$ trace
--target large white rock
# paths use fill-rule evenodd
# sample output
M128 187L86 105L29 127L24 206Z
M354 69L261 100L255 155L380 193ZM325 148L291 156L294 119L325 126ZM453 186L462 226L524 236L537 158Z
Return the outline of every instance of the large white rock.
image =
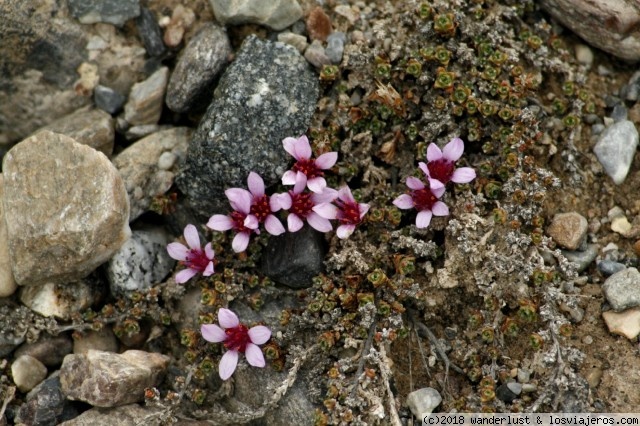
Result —
M10 255L14 277L17 285L37 285L49 282L61 282L76 281L86 276L98 266L108 260L130 236L128 197L122 180L116 169L105 155L64 135L43 131L28 138L13 147L5 156L3 161L4 189L3 203L8 234Z

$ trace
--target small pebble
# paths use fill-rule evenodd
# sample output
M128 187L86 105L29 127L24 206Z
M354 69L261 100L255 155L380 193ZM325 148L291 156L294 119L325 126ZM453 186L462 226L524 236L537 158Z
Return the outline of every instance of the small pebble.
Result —
M137 17L135 21L138 31L148 55L152 57L161 56L166 50L163 40L162 32L152 12L147 7L141 7L140 16Z
M305 59L315 67L318 68L322 68L322 66L331 64L331 60L329 58L326 54L324 48L319 40L315 40L306 48L304 55Z
M517 399L518 395L514 392L512 390L509 386L509 384L502 384L496 388L496 397L500 400L506 403L510 403ZM522 384L520 385L520 393L521 391Z
M518 368L517 373L517 378L518 382L522 383L526 383L529 382L531 373L527 370L526 369Z
M616 273L607 278L602 287L604 293L607 300L614 310L617 312L640 305L640 272L635 268L631 267Z
M603 374L603 370L600 368L595 367L597 368L593 368L586 374L585 379L586 379L590 389L594 389L598 387L601 381Z
M627 268L625 265L621 263L605 259L597 263L598 270L606 277L610 276Z
M582 343L586 345L589 345L593 343L593 337L589 335L587 335L582 338Z
M626 120L628 116L628 110L624 104L618 104L616 105L615 105L611 114L611 118L615 121L617 122L619 121Z
M638 132L634 124L630 121L626 120L622 120L614 123L601 134L594 148L594 152L605 171L617 185L623 183L628 173L635 154L639 138Z
M603 312L602 316L610 332L614 334L621 335L631 340L635 339L640 333L640 308L633 308L619 313L611 311Z
M325 53L332 63L337 65L341 63L343 55L344 49L344 45L346 41L346 37L345 33L341 32L334 32L328 36L327 41L327 46L325 49Z
M47 372L47 367L37 359L29 355L22 355L13 362L11 369L13 380L16 385L21 392L28 392L36 386L46 378Z
M588 224L585 217L576 212L556 214L552 220L551 224L547 230L548 235L559 245L570 250L577 250L586 239Z
M594 244L589 244L585 250L579 251L570 251L562 250L563 255L570 261L576 264L578 272L584 271L593 261L597 257L598 251L598 246Z
M306 20L307 30L311 39L314 40L326 41L328 36L332 31L332 25L329 16L326 14L321 6L316 6L309 14Z
M537 385L529 383L525 383L524 385L523 383L522 392L525 393L529 393L536 392L537 390Z
M438 391L429 387L419 389L408 394L406 401L407 405L416 418L421 419L431 414L436 407L442 402L442 398Z
M305 50L307 48L308 44L306 37L302 35L287 31L280 33L277 37L278 41L285 43L294 47L302 54Z
M94 89L94 102L98 108L112 115L120 111L126 99L123 95L108 87L100 85L97 85Z
M583 44L577 44L575 47L576 60L580 63L589 67L593 64L594 56L592 50L587 46Z

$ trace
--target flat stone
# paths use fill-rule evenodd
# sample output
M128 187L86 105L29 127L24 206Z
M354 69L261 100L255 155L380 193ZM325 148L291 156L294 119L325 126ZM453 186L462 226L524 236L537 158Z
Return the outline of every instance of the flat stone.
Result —
M614 311L619 312L640 305L640 272L635 268L628 268L610 276L604 283L602 287L605 296L607 300L612 307Z
M292 288L305 288L312 285L312 278L322 272L324 258L326 251L322 234L306 225L301 230L294 233L288 232L278 236L272 236L263 252L261 266L263 273L276 282Z
M179 167L184 163L191 133L189 128L180 127L161 131L150 135L134 143L117 155L113 160L113 164L118 170L123 179L130 203L130 221L134 220L149 209L155 197L166 193L174 183L174 179Z
M617 185L621 184L625 179L629 171L638 144L639 138L638 132L634 124L630 121L626 120L622 120L614 123L603 131L594 147L594 152L605 171Z
M161 227L150 227L145 229L133 230L131 236L114 255L107 264L106 271L108 281L109 281L112 295L121 295L133 291L143 291L162 281L172 270L176 262L169 256L166 247L173 238Z
M276 30L281 30L289 26L302 17L303 13L302 9L296 0L273 0L269 1L259 0L209 0L217 20L222 24L227 25L235 25L249 23L264 25Z
M591 244L587 246L586 250L580 251L572 251L562 250L562 254L570 261L577 265L577 271L580 272L584 271L595 259L598 253L598 246L594 244Z
M152 57L162 56L166 52L166 48L163 42L163 38L162 31L152 11L145 7L141 7L140 14L135 20L138 33L142 40L148 55Z
M130 125L137 125L156 124L159 120L161 115L166 88L168 80L168 67L161 67L145 80L133 85L127 102L124 107L124 118Z
M186 112L201 98L205 97L208 104L210 98L214 81L229 61L232 53L231 45L225 29L213 23L208 23L203 26L182 51L169 81L166 98L167 106L172 110L178 112Z
M47 368L37 359L29 355L22 355L13 362L11 366L11 371L14 382L20 391L24 392L28 392L45 379L47 374Z
M291 158L282 147L282 141L285 137L302 135L308 127L318 99L319 87L318 77L295 49L282 43L265 41L252 35L246 38L235 59L222 75L214 94L214 98L202 119L190 143L185 167L177 179L178 186L189 198L189 203L199 214L208 217L215 213L221 213L229 209L224 192L228 187L244 187L249 172L254 171L262 176L267 187L280 181L282 175L287 168Z
M593 0L589 1L573 0L541 0L539 4L544 9L552 16L575 33L592 45L622 59L633 61L640 60L640 31L636 25L640 19L640 8L635 0Z
M412 392L407 395L406 404L410 409L414 416L421 419L431 414L436 407L442 402L442 398L438 391L429 387L424 388Z
M100 85L97 85L94 89L94 100L96 107L110 114L115 114L122 108L126 99L123 95L108 87Z
M83 108L57 120L37 131L47 130L68 136L73 139L78 143L89 146L103 153L108 157L113 153L115 132L114 127L114 121L111 115L99 109L91 109Z
M621 263L605 259L597 263L598 270L604 275L608 277L616 273L626 269L625 265Z
M606 311L602 313L603 318L610 332L614 334L621 335L633 341L640 333L640 308L632 308L619 313L611 311Z
M129 350L121 354L93 350L89 350L84 354L72 354L65 357L60 372L60 380L63 393L69 399L83 401L97 407L109 407L120 406L144 400L144 388L158 386L168 365L170 358L164 355L136 350Z
M105 155L64 135L43 131L26 139L12 148L3 159L4 189L3 203L8 234L10 254L15 281L19 285L37 285L49 282L66 282L81 279L112 256L130 235L128 223L129 205L126 190L118 172Z
M68 5L71 15L76 18L83 24L92 24L100 22L109 23L118 26L122 26L127 20L137 17L140 13L140 9L139 0L69 0Z
M52 367L59 366L62 362L64 357L72 352L73 344L71 338L65 334L61 334L57 336L52 336L43 332L36 342L23 344L16 350L14 356L17 358L23 355L30 355L42 362L46 366Z
M6 223L4 219L4 208L2 203L0 201L0 298L8 297L16 291L17 286L13 277L9 252L9 243ZM0 199L2 199L4 192L4 177L0 173Z
M548 235L559 245L567 249L572 250L578 249L585 240L588 228L588 222L583 216L576 212L556 214L547 230Z
M23 304L39 314L46 317L54 317L66 320L70 319L73 314L81 312L87 309L99 300L101 294L98 290L87 282L81 280L76 282L68 283L47 283L39 285L31 285L25 286L20 289L20 300Z

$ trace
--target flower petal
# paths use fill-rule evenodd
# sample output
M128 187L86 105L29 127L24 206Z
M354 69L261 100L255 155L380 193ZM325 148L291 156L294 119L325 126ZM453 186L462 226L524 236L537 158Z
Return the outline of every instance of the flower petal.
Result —
M429 172L427 164L426 164L423 162L419 162L418 166L423 172L426 176L426 177L430 177L430 172Z
M467 183L471 181L476 178L476 173L474 169L469 167L463 167L461 168L457 168L452 175L451 180L455 183Z
M210 342L215 343L219 343L225 341L227 337L225 331L216 324L203 324L201 327L201 333L204 339Z
M240 188L230 188L225 191L225 194L228 198L231 205L233 209L244 214L248 214L250 210L252 200L252 196L250 192L244 189Z
M248 186L249 190L254 197L260 197L264 195L265 185L264 187L264 182L261 176L254 172L250 172L247 181Z
M283 185L294 185L296 182L296 175L297 173L291 170L287 170L283 175L281 180Z
M347 186L342 186L338 191L338 198L343 201L346 202L350 202L355 203L356 201L352 194L351 189Z
M170 256L171 257L176 260L182 261L186 260L186 257L190 250L182 244L177 242L174 242L167 245L167 251Z
M233 222L230 217L221 214L217 214L212 216L209 220L206 225L210 229L218 231L227 231L233 227Z
M315 164L318 168L323 169L329 169L334 166L337 160L338 156L338 152L328 152L321 155L315 160Z
M293 213L290 213L287 218L287 223L289 232L297 232L303 227L304 223L301 219L300 217Z
M334 189L326 187L321 193L312 193L311 198L315 206L322 203L328 203L333 201L338 197L338 192Z
M232 249L237 253L244 252L248 246L250 238L250 234L246 232L238 232L235 236L232 242Z
M273 212L277 211L281 209L285 210L289 210L292 205L292 201L291 197L289 193L279 193L273 194L270 198L270 207Z
M206 267L202 274L202 275L206 277L212 275L214 272L214 266L213 262L209 262Z
M441 201L436 201L438 202L435 202L431 209L433 213L433 215L438 216L445 216L449 215L449 210L445 203Z
M225 308L220 308L218 312L218 322L221 327L225 329L236 327L240 324L237 316L234 312L229 309Z
M259 221L255 215L251 214L250 214L245 217L243 224L245 227L253 230L257 229L259 225Z
M354 231L355 229L355 225L351 224L345 224L339 226L336 231L336 235L341 239L345 239L349 237Z
M323 218L328 219L336 219L338 213L338 209L335 205L328 203L320 203L311 209Z
M185 283L186 282L198 273L196 270L190 268L186 268L176 274L175 279L176 283L181 284Z
M237 366L238 360L238 352L234 350L228 350L222 357L219 364L219 374L221 379L225 380L229 379L234 372Z
M323 177L316 177L311 179L307 180L307 186L312 192L317 193L322 193L323 191L326 187L327 186L326 181Z
M306 135L303 135L299 137L294 145L294 149L297 156L296 157L298 160L303 159L308 159L312 156L312 152L309 141Z
M212 247L212 245L210 242L205 245L204 250L206 256L209 260L213 260L215 253Z
M424 183L419 179L414 177L409 176L411 177L407 177L406 182L406 186L411 189L414 190L419 190L425 188L425 187Z
M432 188L431 189L432 194L436 196L436 198L441 198L445 191L446 190L444 186L441 187L435 188L436 189Z
M265 361L263 353L259 347L252 343L248 343L245 348L245 356L248 362L252 366L261 368L265 366Z
M286 152L290 154L292 156L297 160L299 159L297 156L295 149L295 146L297 142L297 139L292 137L286 137L283 141L283 146Z
M428 179L430 188L433 190L438 189L444 189L445 185L440 181L429 177Z
M259 325L253 327L248 330L248 334L250 338L252 343L259 345L266 343L270 339L271 335L271 331L268 327Z
M360 213L360 219L362 219L369 210L370 208L369 204L364 203L360 203L359 205Z
M431 143L428 147L426 157L427 157L427 161L436 161L442 158L443 154L440 148L435 143Z
M307 216L307 223L312 227L317 230L321 232L329 232L333 229L331 224L329 220L322 217L318 214L313 211Z
M393 204L397 207L401 209L409 209L413 208L415 204L414 204L413 200L410 195L406 194L403 194L396 198L393 202Z
M447 143L443 149L443 157L448 160L454 162L458 160L462 155L464 151L464 143L461 139L456 137L452 139L449 143Z
M432 212L428 210L423 210L417 214L416 220L416 224L417 228L424 228L428 227L432 218Z
M191 249L199 249L201 248L199 235L195 226L189 223L184 230L184 236L186 241L188 245Z
M285 232L285 229L281 222L273 215L268 215L265 220L264 226L267 232L272 235L276 236L281 234Z
M296 174L296 180L294 185L293 192L297 194L302 192L305 188L307 185L307 176L303 173L299 171Z

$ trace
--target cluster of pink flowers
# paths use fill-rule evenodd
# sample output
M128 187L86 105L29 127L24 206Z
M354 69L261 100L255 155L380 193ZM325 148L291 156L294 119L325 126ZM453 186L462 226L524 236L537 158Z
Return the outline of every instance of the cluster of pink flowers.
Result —
M408 209L415 208L418 212L416 219L416 225L419 229L428 227L433 216L445 216L449 215L449 209L440 199L445 192L445 187L448 182L461 183L467 183L473 180L476 176L475 170L469 167L456 168L455 164L460 158L464 151L464 142L459 138L454 138L441 150L434 142L427 147L427 163L420 162L419 167L426 177L424 181L415 177L406 178L406 184L410 191L396 198L392 203L401 209Z

